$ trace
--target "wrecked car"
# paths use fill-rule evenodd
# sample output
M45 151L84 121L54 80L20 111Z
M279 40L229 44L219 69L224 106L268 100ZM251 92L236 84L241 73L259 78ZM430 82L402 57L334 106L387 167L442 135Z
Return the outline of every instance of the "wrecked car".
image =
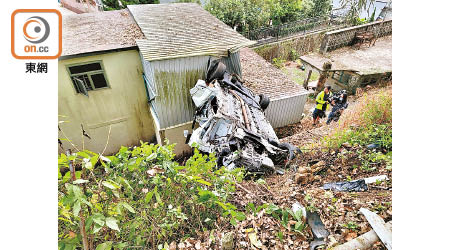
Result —
M269 98L261 94L256 96L250 89L243 86L243 82L240 77L227 71L225 64L219 61L215 61L208 67L206 81L200 79L190 91L194 103L196 107L192 129L197 122L199 126L190 134L185 134L187 143L192 147L196 146L201 152L208 153L216 152L218 166L225 166L230 169L237 167L245 167L247 171L256 173L277 172L282 173L281 167L286 167L300 150L296 147L288 143L280 143L272 127L265 117L264 112L270 102Z

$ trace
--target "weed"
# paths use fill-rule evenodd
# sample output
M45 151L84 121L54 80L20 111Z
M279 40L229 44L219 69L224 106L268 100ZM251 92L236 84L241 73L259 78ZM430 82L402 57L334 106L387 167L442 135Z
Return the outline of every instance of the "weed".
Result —
M272 63L273 61L274 66L276 66L278 68L282 68L284 64L286 61L286 60L280 57L276 58L273 58Z
M299 57L299 53L296 51L298 50L292 49L289 54L289 56L290 60L294 61L298 59Z
M229 219L231 225L243 220L247 217L227 201L230 193L235 191L235 183L241 181L243 177L242 168L231 171L224 168L217 168L214 154L202 155L196 148L193 155L183 167L174 161L173 145L164 146L142 143L141 146L132 148L122 147L116 155L105 157L87 150L81 151L68 156L61 154L58 160L59 182L58 180L59 247L63 249L74 249L81 246L82 234L79 229L85 223L85 231L90 244L107 249L123 249L130 245L154 249L165 244L183 235L194 235L199 231L211 229L218 217L222 216ZM69 163L82 168L76 172L77 181L71 181L70 170L62 175L60 169L69 169Z
M351 221L345 224L342 224L342 226L348 229L354 230L358 230L359 226L359 225L354 222Z

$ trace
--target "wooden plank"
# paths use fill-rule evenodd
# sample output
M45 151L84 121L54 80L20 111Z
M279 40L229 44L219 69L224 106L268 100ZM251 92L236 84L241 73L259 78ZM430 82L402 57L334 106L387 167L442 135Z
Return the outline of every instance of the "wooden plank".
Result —
M382 218L375 213L370 211L370 210L364 208L360 208L360 212L364 215L373 229L387 249L390 250L392 249L392 232L387 228L386 224Z
M312 73L312 70L309 70L307 77L304 82L303 86L306 90L307 89L309 80Z

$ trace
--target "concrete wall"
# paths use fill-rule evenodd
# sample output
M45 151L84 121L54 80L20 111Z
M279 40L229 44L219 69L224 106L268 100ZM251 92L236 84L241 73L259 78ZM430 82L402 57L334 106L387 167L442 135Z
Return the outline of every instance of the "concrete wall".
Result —
M253 50L266 60L270 62L275 58L280 58L286 60L294 60L301 56L311 52L319 50L323 36L325 35L325 32L315 33L309 34L305 36L299 36L275 43L264 45L257 47L253 48ZM294 56L292 52L294 50L297 58L292 57Z
M392 34L392 20L385 21L379 21L361 25L347 28L334 31L328 32L324 35L322 42L320 46L320 52L323 53L343 47L350 45L352 45L355 37L355 33L359 31L372 31L375 33L376 37L380 37L385 36Z
M81 123L92 139L84 138L85 148L95 152L102 152L107 141L109 128L111 126L110 139L105 154L111 154L116 153L121 146L128 146L139 145L139 141L156 141L154 125L148 107L144 83L142 76L142 65L137 50L124 51L69 59L58 61L58 113L67 117L59 117L59 120L67 120L59 125L66 136L81 150L82 146L81 131ZM103 64L106 77L110 87L88 92L89 97L77 93L65 66L73 64L101 60ZM67 141L63 141L64 149L71 147ZM59 132L59 138L64 138L63 132Z
M324 86L329 85L331 86L333 91L338 91L344 89L345 89L351 92L354 92L358 86L359 86L361 77L357 74L353 72L347 72L345 73L350 75L349 81L347 85L342 83L337 80L333 78L332 79L333 72L329 72L329 74L326 82ZM311 70L318 73L319 74L321 73L318 69L309 64L305 62L302 63L305 67L305 71L308 72Z

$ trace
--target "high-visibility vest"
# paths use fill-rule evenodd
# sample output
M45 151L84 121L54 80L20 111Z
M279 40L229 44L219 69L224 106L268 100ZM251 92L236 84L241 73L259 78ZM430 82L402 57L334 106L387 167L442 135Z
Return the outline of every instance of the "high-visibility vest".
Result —
M326 100L324 100L325 95L324 91L322 91L317 95L316 100L316 104L317 102L316 109L317 109L321 110L326 111L326 106L327 106L326 104ZM332 94L331 90L330 92L329 90L328 96L331 96ZM325 108L325 109L323 109L321 108ZM324 105L325 103L325 107Z

